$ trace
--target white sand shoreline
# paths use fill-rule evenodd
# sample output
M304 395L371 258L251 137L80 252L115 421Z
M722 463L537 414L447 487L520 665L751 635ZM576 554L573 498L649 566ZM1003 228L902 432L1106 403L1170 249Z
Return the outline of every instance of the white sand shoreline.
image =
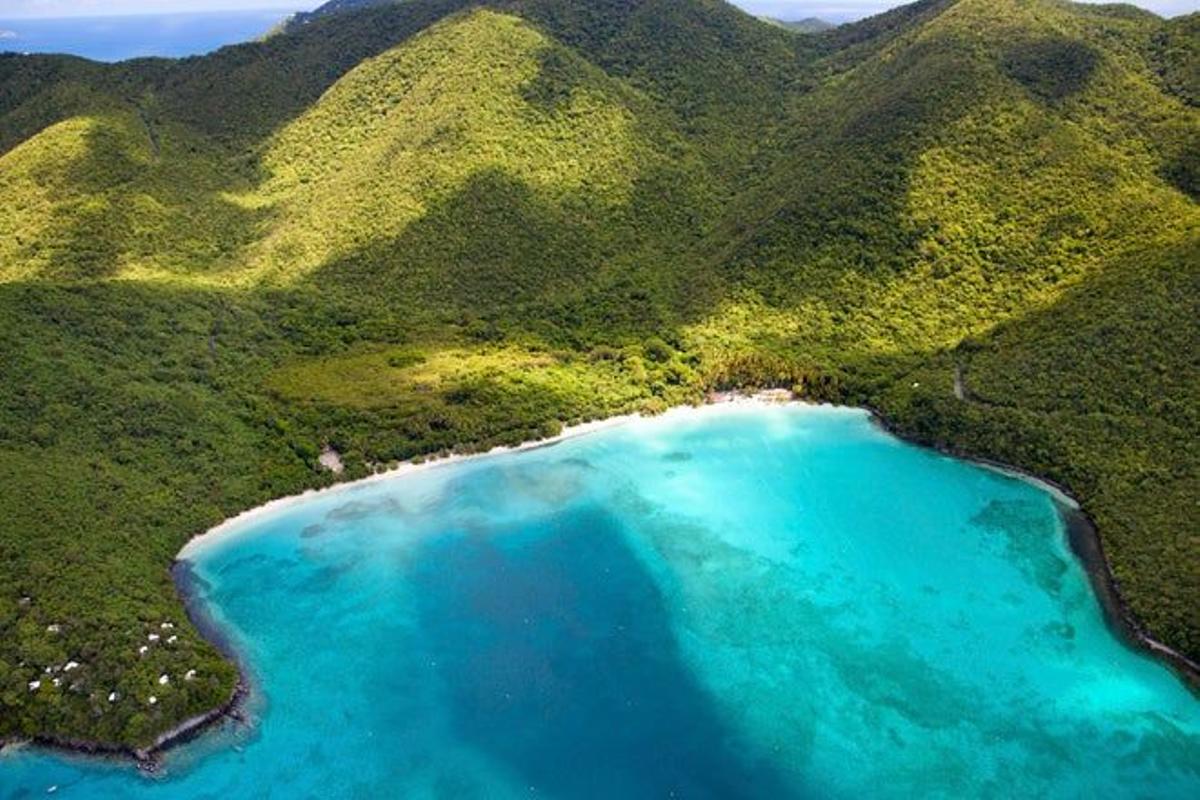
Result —
M1048 493L1058 502L1073 510L1081 510L1080 503L1059 486L1046 480L1012 467L983 459L952 456L976 465L990 471L1020 480Z
M646 419L658 419L703 413L711 409L727 409L735 407L765 407L798 406L836 408L829 404L818 404L796 400L780 393L764 392L752 395L722 394L704 404L675 406L660 414L651 416L635 413L616 416L565 427L556 436L523 442L512 446L500 446L476 453L456 453L440 457L431 457L419 462L410 461L356 480L343 482L272 500L236 515L189 539L176 555L176 560L191 560L205 550L255 522L312 499L357 489L370 484L398 478L420 471L476 459L516 453L548 446L570 439Z
M880 416L871 409L810 402L796 399L788 392L772 391L753 394L724 393L712 396L705 404L675 406L660 414L651 416L635 413L616 416L565 427L556 436L527 441L511 446L501 446L477 453L455 453L445 456L427 458L421 462L410 461L356 480L343 482L272 500L229 518L188 540L176 555L176 560L191 560L208 548L221 542L255 522L312 499L355 490L367 485L399 478L421 471L471 460L510 454L549 446L570 439L648 419L660 419L709 413L714 409L782 407L835 408L859 410L869 414L878 422L882 422ZM981 459L944 455L966 461L1002 475L1020 480L1046 492L1067 507L1078 510L1080 504L1061 488L1038 477L1006 465Z

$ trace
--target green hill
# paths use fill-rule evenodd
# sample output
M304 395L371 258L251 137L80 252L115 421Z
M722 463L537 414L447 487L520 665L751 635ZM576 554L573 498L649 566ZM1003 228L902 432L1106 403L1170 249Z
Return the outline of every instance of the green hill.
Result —
M0 515L0 733L136 747L230 697L237 671L186 621L168 569L186 539L265 500L333 482L317 458L327 444L342 453L350 479L405 458L523 441L582 419L698 401L715 388L785 385L810 398L870 405L913 438L1024 467L1068 486L1096 522L1124 600L1150 634L1193 659L1200 658L1197 305L1200 257L1196 15L1166 21L1137 10L1037 0L927 0L817 35L799 36L715 0L504 0L408 0L402 3L343 3L297 18L271 38L197 58L102 65L65 57L0 55ZM143 696L159 673L194 669L199 680L159 691L155 708L106 698ZM26 688L43 667L81 661L70 685ZM137 654L149 631L170 620L178 643Z
M762 17L764 21L801 33L819 33L833 29L835 25L822 19L815 17L810 17L797 20L786 20L769 17Z

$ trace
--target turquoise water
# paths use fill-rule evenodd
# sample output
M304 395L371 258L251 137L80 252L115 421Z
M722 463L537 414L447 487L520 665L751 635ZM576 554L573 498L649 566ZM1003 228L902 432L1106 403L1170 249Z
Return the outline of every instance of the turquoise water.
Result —
M203 54L227 45L258 39L291 13L283 10L249 10L83 17L5 19L0 1L0 52L47 53L67 53L101 61L111 62L140 57L179 57Z
M23 750L0 759L0 796L85 798L378 797L527 798L1200 797L1200 704L1165 668L1121 645L1107 629L1082 571L1069 552L1052 498L1030 485L901 443L875 427L864 412L828 408L727 406L632 423L539 449L445 465L290 505L197 552L194 565L208 603L244 654L257 690L253 725L211 735L170 755L163 775L148 779L125 767Z

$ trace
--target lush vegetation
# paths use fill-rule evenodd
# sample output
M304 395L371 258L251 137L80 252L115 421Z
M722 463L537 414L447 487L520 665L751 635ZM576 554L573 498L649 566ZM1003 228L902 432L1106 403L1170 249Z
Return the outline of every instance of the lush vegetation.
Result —
M1197 305L1200 294L1200 124L1195 16L1166 21L1127 7L1078 6L1046 0L928 0L821 34L797 33L753 19L717 0L409 0L401 4L348 2L298 19L267 40L181 61L143 60L108 66L62 57L0 57L0 550L0 733L136 746L230 696L236 672L186 621L168 571L185 540L246 507L336 479L317 460L326 445L343 454L347 479L401 460L540 437L568 422L701 400L712 389L784 385L812 398L873 405L915 438L1024 466L1069 486L1095 519L1126 601L1153 636L1200 658Z

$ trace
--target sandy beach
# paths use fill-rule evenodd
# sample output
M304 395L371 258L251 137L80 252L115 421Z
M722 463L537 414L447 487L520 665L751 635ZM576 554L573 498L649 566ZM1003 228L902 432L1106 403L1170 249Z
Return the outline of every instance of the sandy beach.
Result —
M359 479L342 482L269 501L239 514L190 539L178 553L177 560L190 560L230 535L263 518L318 497L353 490L368 484L396 479L418 472L467 461L515 453L548 446L570 439L648 419L677 419L684 416L702 415L716 408L798 406L816 408L835 406L798 400L789 392L776 390L751 394L731 393L713 394L705 404L676 406L652 417L639 413L625 414L566 427L557 435L474 453L453 454L404 463ZM1071 509L1078 510L1080 504L1062 488L1041 478L1006 465L978 458L966 458L982 467L1006 476L1027 482L1052 495L1058 502ZM887 428L879 414L872 409L863 409L871 414L876 422Z
M232 534L261 519L317 497L353 490L367 484L395 479L421 471L446 466L465 461L515 453L552 445L559 442L649 418L668 419L704 413L712 408L749 407L777 407L784 404L820 408L820 405L796 400L787 392L762 392L750 395L730 393L714 394L706 404L677 406L652 417L638 413L626 414L566 427L556 436L528 441L512 446L502 446L486 451L425 458L422 462L410 461L357 480L347 481L273 500L230 518L189 540L179 552L176 559L188 560Z

